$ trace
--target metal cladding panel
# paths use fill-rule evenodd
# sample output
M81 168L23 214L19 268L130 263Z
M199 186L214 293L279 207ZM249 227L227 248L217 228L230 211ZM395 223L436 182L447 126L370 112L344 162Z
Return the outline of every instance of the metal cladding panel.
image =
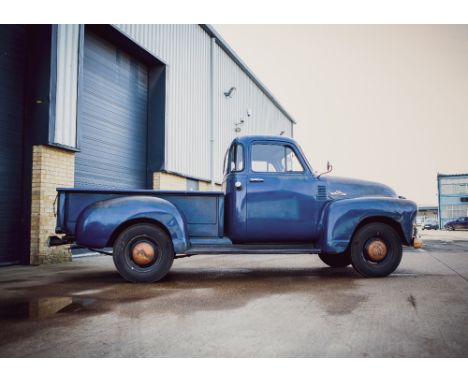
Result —
M197 178L210 179L210 69L211 39L205 31L197 25L126 25L115 25L121 31L166 64L166 148L165 169L171 171Z
M164 169L192 177L206 180L210 179L211 157L211 115L214 120L214 176L216 183L222 180L222 162L225 150L231 139L237 135L234 130L237 123L244 119L239 135L250 134L260 134L275 135L282 131L289 137L292 133L292 123L272 101L223 49L219 44L212 44L210 35L199 25L126 25L114 25L121 32L166 64L166 105L165 154ZM77 86L80 25L59 25L57 29L57 78L54 143L76 147ZM228 91L232 86L236 86L236 93L230 98L224 97L224 92ZM214 90L213 99L213 110L211 106L212 86ZM213 69L211 64L212 52L214 61Z
M78 77L78 67L79 41L80 25L58 25L57 30L57 66L55 124L54 142L72 147L76 147L76 128Z
M215 167L214 173L216 182L222 182L222 163L229 144L236 136L247 135L277 135L292 136L292 123L271 101L265 94L226 53L222 48L216 45L215 50L214 96L215 110L214 118L215 134L215 151L214 155ZM233 87L237 88L230 98L223 94ZM240 133L235 131L236 127L241 128Z
M23 120L24 86L25 82L24 75L26 64L26 31L24 27L16 25L0 25L0 264L17 260L18 253L18 243L22 240L20 235L22 196L21 192L23 159Z
M82 92L79 111L79 150L75 158L75 186L82 188L92 187L109 189L122 188L130 188L142 189L146 187L146 161L148 74L147 67L126 53L97 35L87 32L85 37Z

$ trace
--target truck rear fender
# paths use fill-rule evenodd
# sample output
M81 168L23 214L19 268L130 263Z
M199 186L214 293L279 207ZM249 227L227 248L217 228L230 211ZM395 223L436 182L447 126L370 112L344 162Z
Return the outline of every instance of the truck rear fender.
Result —
M322 218L322 231L320 238L319 245L325 253L340 253L345 251L349 244L356 230L367 223L374 222L381 222L389 224L397 231L401 238L403 244L410 245L412 237L413 224L417 211L417 207L415 203L405 199L401 199L381 197L361 197L363 198L344 199L331 202L324 208Z
M186 224L185 220L180 212L173 204L166 200L157 197L143 196L128 196L102 201L95 202L84 209L79 216L77 220L76 231L76 242L79 246L94 248L103 248L107 246L112 246L114 241L121 232L130 225L143 222L153 223L163 227L171 238L175 253L182 253L186 251L189 243Z

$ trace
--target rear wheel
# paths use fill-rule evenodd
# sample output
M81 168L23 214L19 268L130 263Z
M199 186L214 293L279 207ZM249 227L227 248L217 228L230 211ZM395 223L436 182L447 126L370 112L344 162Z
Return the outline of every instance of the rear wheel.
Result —
M149 224L136 224L124 230L118 237L115 242L113 256L114 263L118 271L127 281L134 282L154 282L163 278L169 271L172 265L174 258L174 253L171 240L165 231L161 228L155 225Z
M337 268L346 267L351 264L351 258L348 252L344 252L346 253L332 254L319 254L319 258L327 265L333 268Z
M354 236L351 245L351 261L354 268L357 272L366 277L383 277L392 273L399 266L402 256L402 245L400 237L396 231L389 225L382 223L370 223L360 228Z

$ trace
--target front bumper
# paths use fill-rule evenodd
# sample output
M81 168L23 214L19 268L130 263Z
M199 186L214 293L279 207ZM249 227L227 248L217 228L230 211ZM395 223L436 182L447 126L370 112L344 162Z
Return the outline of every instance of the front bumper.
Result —
M419 238L416 237L412 239L412 246L416 249L422 248L423 246L423 241Z
M413 229L413 233L411 243L412 247L413 247L416 249L422 248L423 247L423 243L421 238L420 237L418 230L416 226L414 226Z

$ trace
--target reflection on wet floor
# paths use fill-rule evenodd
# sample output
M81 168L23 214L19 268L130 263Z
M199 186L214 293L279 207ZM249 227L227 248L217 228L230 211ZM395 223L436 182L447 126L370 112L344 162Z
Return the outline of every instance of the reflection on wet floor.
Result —
M94 303L94 299L87 298L67 297L48 297L44 298L40 298L28 301L17 301L10 303L0 303L0 320L36 319L41 319L46 318L63 313L75 313L83 310L88 306Z

